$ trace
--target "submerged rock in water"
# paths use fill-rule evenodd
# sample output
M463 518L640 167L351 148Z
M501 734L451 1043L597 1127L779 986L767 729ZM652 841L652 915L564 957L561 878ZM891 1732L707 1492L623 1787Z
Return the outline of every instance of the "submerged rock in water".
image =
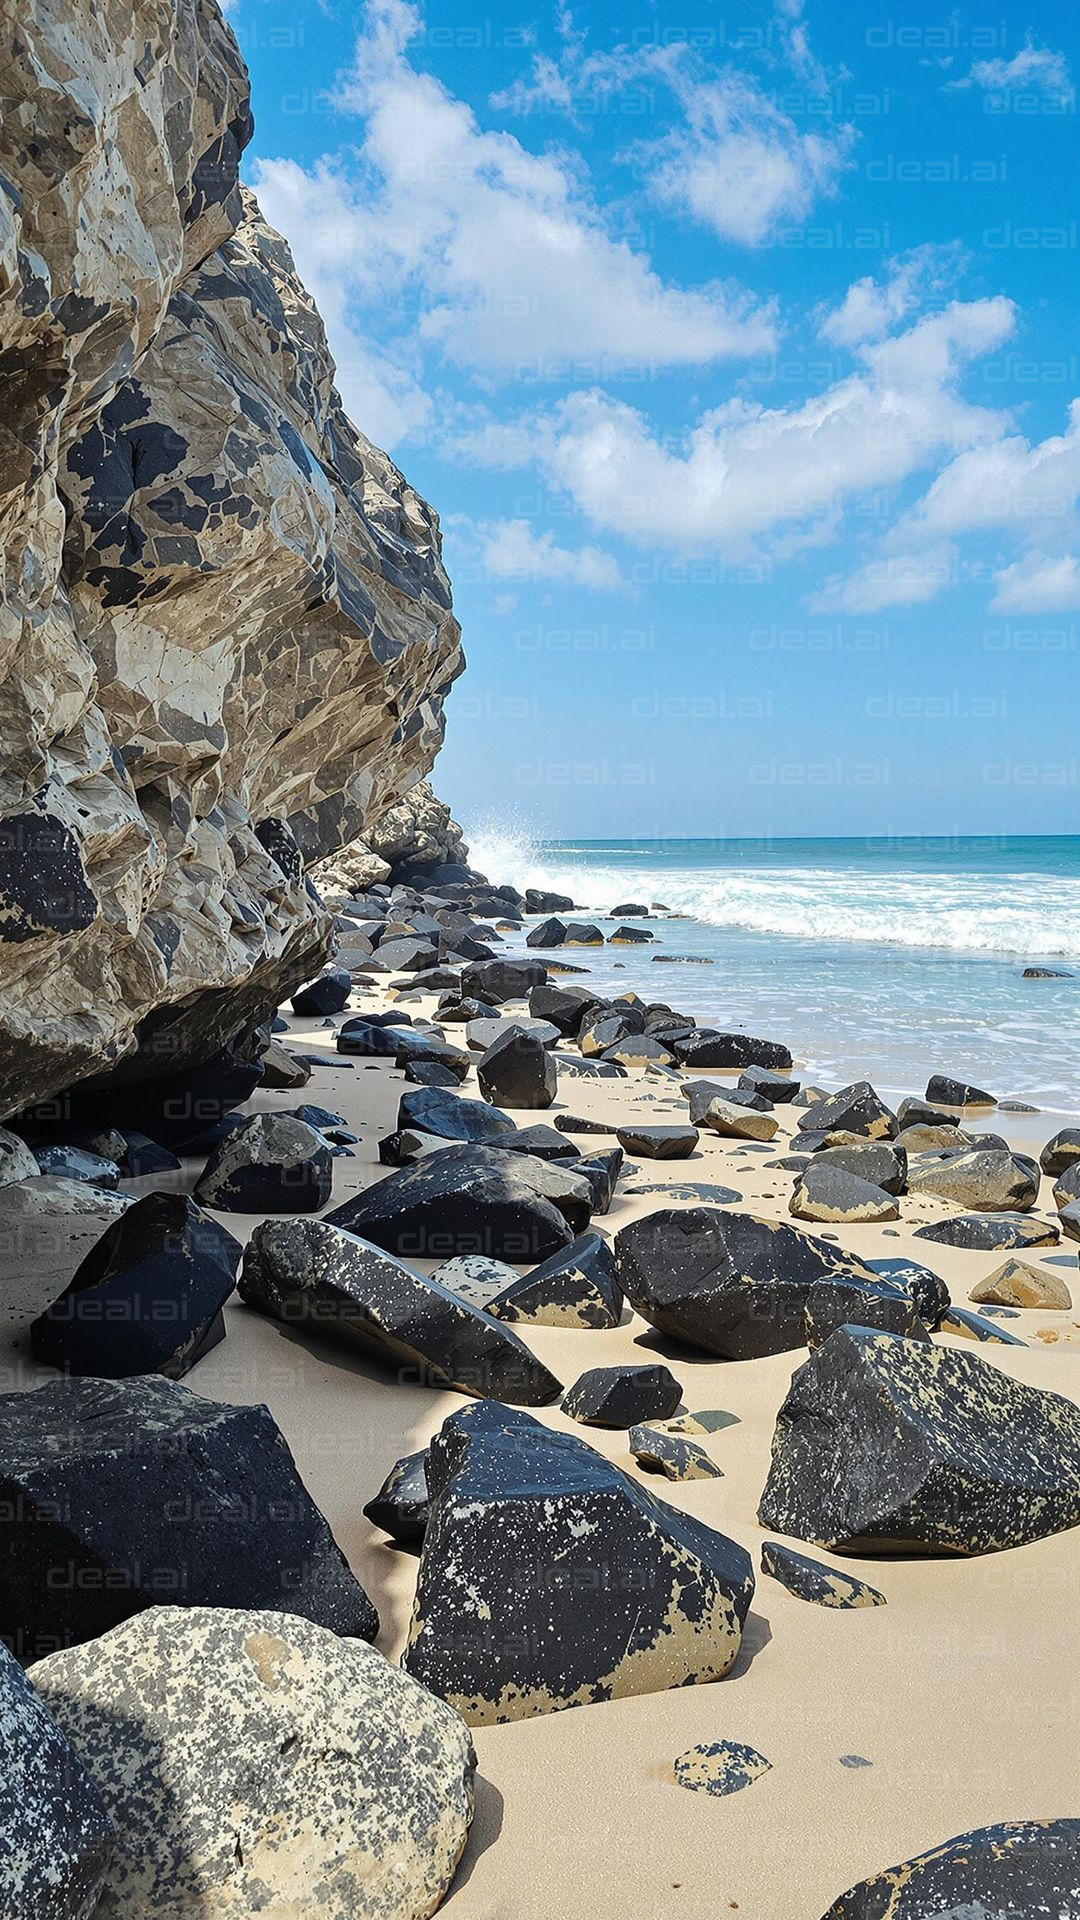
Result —
M835 1901L822 1920L985 1920L1076 1920L1080 1913L1080 1819L1009 1822L968 1832L863 1881Z
M99 1917L166 1915L173 1920L246 1920L257 1913L304 1914L304 1920L341 1920L344 1915L392 1920L427 1920L449 1886L472 1820L475 1755L462 1720L374 1649L279 1610L162 1606L88 1645L44 1659L32 1671L33 1684L93 1782L118 1832Z
M450 1416L429 1448L428 1477L431 1501L405 1667L477 1726L517 1720L582 1704L717 1679L731 1669L755 1587L749 1555L721 1534L666 1505L583 1442L493 1403L481 1403Z
M849 1325L832 1334L795 1373L777 1418L769 1477L759 1509L760 1524L837 1551L983 1554L1036 1540L1080 1522L1080 1409L1062 1397L1016 1382L977 1355Z
M409 1378L515 1404L544 1405L559 1396L561 1385L516 1335L468 1301L327 1220L269 1221L256 1229L245 1251L238 1289L245 1304L290 1326L302 1326L367 1352Z
M276 1605L346 1635L374 1638L379 1619L300 1478L278 1426L264 1405L236 1406L202 1399L181 1385L155 1375L122 1381L64 1379L39 1390L0 1395L0 1565L9 1570L0 1583L0 1634L24 1661L93 1638L130 1616L157 1605Z

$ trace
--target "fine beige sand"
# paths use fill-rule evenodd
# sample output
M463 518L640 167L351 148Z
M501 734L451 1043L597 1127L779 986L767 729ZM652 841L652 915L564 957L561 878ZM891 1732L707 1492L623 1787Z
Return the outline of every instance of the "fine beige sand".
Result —
M965 1561L833 1560L866 1577L888 1597L886 1608L834 1612L798 1600L761 1573L737 1668L723 1682L583 1708L475 1733L479 1770L477 1814L469 1846L443 1912L464 1920L690 1920L818 1920L835 1897L859 1878L971 1827L1009 1818L1075 1816L1078 1806L1080 1532L1074 1530L1012 1552ZM385 1542L360 1511L397 1457L424 1444L461 1397L400 1384L375 1366L268 1322L235 1302L228 1311L229 1338L197 1367L186 1383L203 1396L270 1405L311 1491L383 1618L380 1646L394 1659L405 1640L417 1559ZM766 1476L775 1412L805 1349L749 1363L721 1363L666 1345L630 1311L611 1333L516 1328L567 1386L588 1367L662 1353L683 1385L686 1409L729 1409L739 1423L700 1438L726 1477L681 1485L643 1475L652 1492L739 1540L758 1566L762 1532L754 1516ZM767 1150L705 1135L689 1162L640 1162L598 1227L608 1235L645 1211L696 1200L688 1181L732 1186L746 1209L786 1219L792 1176L770 1168L799 1112L777 1108L782 1132ZM335 1160L334 1205L381 1175L375 1142L392 1128L403 1077L388 1061L334 1065L332 1030L294 1017L291 1038L329 1055L302 1094L257 1093L251 1111L314 1101L337 1110L362 1137L354 1158ZM1072 1312L1031 1311L1001 1323L1028 1346L980 1346L980 1357L1017 1378L1080 1400L1080 1293L1075 1242L1022 1255L1063 1277L1074 1295ZM863 1257L911 1254L943 1274L957 1303L1006 1256L956 1251L911 1239L914 1227L952 1211L928 1196L905 1198L891 1237L880 1227L820 1228ZM566 1109L598 1118L685 1119L686 1103L664 1078L635 1071L623 1082L563 1077L555 1110L514 1116L524 1125ZM747 1789L717 1800L679 1788L670 1776L674 1758L694 1744L724 1738L750 1743L772 1768ZM54 1376L28 1359L24 1334L13 1328L2 1348L5 1385L31 1386ZM634 1474L624 1434L577 1428L553 1408L537 1417L579 1434ZM1022 1123L1027 1148L1056 1130L1045 1117ZM349 1011L387 1004L384 990L362 989ZM967 1124L1008 1132L1008 1116L983 1112ZM432 1012L433 1001L406 996L413 1017ZM256 1222L229 1214L224 1224L241 1236ZM1055 1212L1045 1180L1039 1210ZM134 1193L162 1182L126 1182Z

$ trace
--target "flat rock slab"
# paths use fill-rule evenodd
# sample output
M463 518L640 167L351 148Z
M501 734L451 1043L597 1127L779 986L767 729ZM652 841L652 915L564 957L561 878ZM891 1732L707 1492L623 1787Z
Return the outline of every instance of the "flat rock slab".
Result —
M1069 1310L1072 1305L1071 1292L1058 1274L1016 1259L1008 1259L970 1291L969 1298L974 1303L1022 1308L1039 1308Z
M301 1326L367 1352L408 1379L525 1405L544 1405L558 1397L562 1386L514 1334L460 1296L327 1220L269 1221L256 1228L245 1250L238 1289L245 1304L290 1326Z
M1059 1244L1060 1234L1058 1225L1025 1214L978 1213L955 1216L922 1226L915 1231L914 1237L963 1249L983 1251L1018 1249L1035 1246Z
M303 1913L305 1920L341 1920L344 1915L416 1920L433 1912L449 1885L466 1839L473 1811L474 1753L462 1720L372 1648L277 1610L164 1607L123 1624L95 1643L42 1660L31 1674L42 1700L90 1776L118 1832L98 1920L157 1914L176 1920L242 1920L259 1913Z
M622 1126L616 1130L617 1141L625 1152L649 1159L684 1159L690 1157L698 1146L699 1132L694 1126L662 1125Z
M682 1386L665 1365L656 1364L624 1365L592 1369L581 1375L567 1393L563 1402L563 1412L580 1423L618 1429L628 1429L645 1420L667 1418L676 1411L682 1397Z
M830 1609L843 1610L885 1606L886 1598L879 1590L852 1575L836 1570L813 1558L802 1554L778 1542L766 1541L761 1548L761 1570L778 1581L795 1597Z
M341 1634L374 1638L379 1620L297 1472L283 1436L265 1405L237 1406L204 1400L178 1384L155 1375L129 1380L72 1379L0 1397L0 1635L24 1660L93 1638L147 1607L182 1602L186 1605L281 1605ZM58 1565L69 1573L62 1583L52 1577Z
M116 1845L116 1833L102 1797L59 1727L53 1722L22 1668L5 1647L0 1647L0 1734L4 1758L4 1808L0 1829L0 1909L8 1920L92 1920Z
M464 1253L479 1253L521 1265L537 1263L569 1244L574 1234L588 1226L591 1195L578 1180L580 1219L576 1215L573 1230L555 1200L555 1181L544 1190L538 1178L544 1165L525 1156L475 1148L450 1148L436 1152L363 1190L325 1216L331 1222L388 1251L412 1258L440 1260Z
M630 1304L656 1329L727 1359L755 1358L801 1346L805 1343L805 1312L811 1288L820 1280L850 1276L873 1285L876 1277L856 1259L837 1248L788 1224L738 1212L698 1207L684 1210L665 1209L622 1227L615 1239L616 1271Z
M1080 1819L1016 1821L971 1831L863 1881L834 1902L822 1920L999 1920L1075 1920L1080 1913Z
M156 1372L179 1380L225 1336L223 1308L234 1288L241 1245L187 1195L153 1192L136 1201L104 1234L83 1260L66 1289L30 1329L34 1358L75 1375L117 1378Z
M629 1448L640 1466L658 1472L672 1482L724 1477L722 1469L713 1461L704 1448L694 1441L650 1424L632 1426L629 1435Z
M1080 1518L1080 1409L1062 1397L1016 1382L974 1353L932 1345L849 1325L837 1331L796 1371L776 1422L770 1472L758 1514L761 1525L837 1551L979 1554L1022 1544L1075 1525Z
M704 1182L638 1182L633 1187L625 1188L626 1192L636 1195L660 1193L670 1200L684 1201L710 1206L722 1206L738 1203L744 1197L738 1191L716 1183Z
M489 1402L472 1405L449 1417L429 1448L427 1476L432 1504L421 1560L410 1638L403 1665L477 1726L519 1720L573 1706L719 1679L736 1660L755 1582L748 1554L725 1536L667 1505L577 1437L549 1431L527 1416Z
M717 1741L696 1746L678 1756L672 1766L675 1783L686 1790L704 1793L712 1797L723 1797L745 1788L771 1769L771 1763L755 1749L743 1743L732 1741Z

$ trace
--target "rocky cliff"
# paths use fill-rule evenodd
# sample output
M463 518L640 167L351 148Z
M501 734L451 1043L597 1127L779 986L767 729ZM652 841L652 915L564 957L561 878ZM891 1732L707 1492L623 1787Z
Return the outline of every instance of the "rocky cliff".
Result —
M352 839L429 768L442 736L441 698L462 663L435 515L343 413L321 322L282 242L238 183L238 160L252 130L246 74L234 39L211 0L0 0L0 536L4 560L0 614L0 1113L86 1078L135 1079L202 1060L273 1005L328 952L329 924L304 869Z
M426 780L421 780L374 821L365 823L362 838L312 869L318 888L327 891L361 891L372 883L405 880L446 864L465 866L469 855L462 830L444 801L439 800Z

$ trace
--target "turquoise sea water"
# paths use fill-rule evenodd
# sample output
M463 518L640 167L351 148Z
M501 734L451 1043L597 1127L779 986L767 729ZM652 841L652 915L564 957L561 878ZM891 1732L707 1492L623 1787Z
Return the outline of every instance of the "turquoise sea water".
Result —
M597 918L621 902L661 903L688 918L649 922L658 939L653 947L575 954L600 985L668 1001L706 1020L786 1041L811 1074L833 1084L866 1074L885 1092L921 1090L930 1071L947 1071L1054 1112L1080 1113L1080 836L1021 838L589 841L532 842L527 835L479 830L469 834L473 862L495 879L564 890ZM1076 977L1039 982L1021 978L1031 964L1062 968ZM659 952L703 955L711 965L657 965L652 955Z

